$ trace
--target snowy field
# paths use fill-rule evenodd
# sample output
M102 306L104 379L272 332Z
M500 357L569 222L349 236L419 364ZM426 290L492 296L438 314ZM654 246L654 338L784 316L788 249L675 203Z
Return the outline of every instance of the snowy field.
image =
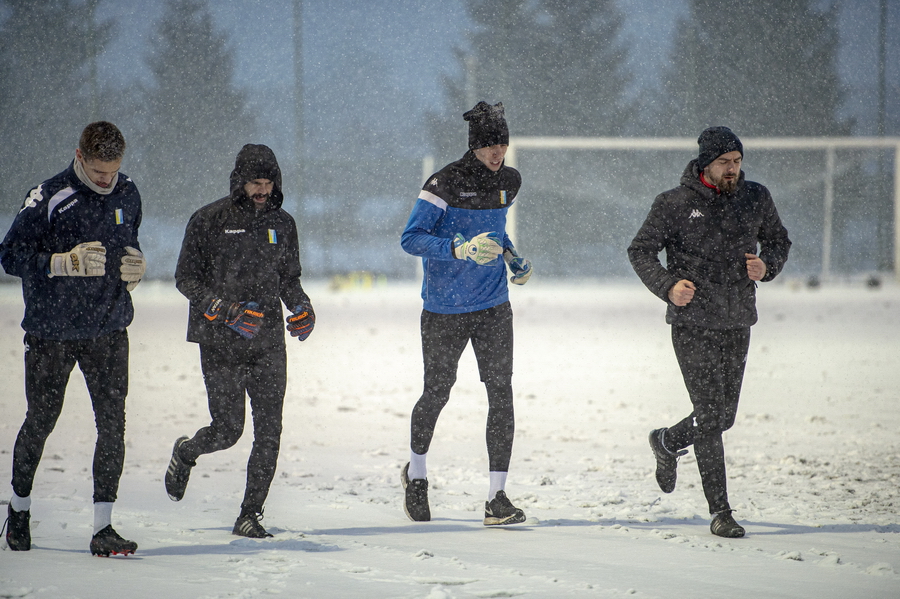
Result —
M307 284L318 314L317 329L306 343L289 342L289 383L281 457L263 523L276 537L256 541L230 535L242 494L250 430L235 448L200 459L183 502L172 503L161 481L175 438L208 423L197 348L185 342L186 303L170 284L144 283L135 292L137 316L130 330L132 354L125 471L112 521L117 530L140 545L133 557L92 558L88 551L92 522L90 463L96 433L81 373L73 374L63 416L48 443L32 499L32 552L0 551L0 597L47 598L346 598L596 597L683 598L898 598L900 589L900 285L892 282L876 290L842 284L814 290L789 282L763 284L737 425L726 436L731 501L749 536L731 541L712 536L693 455L681 459L677 491L663 496L655 484L647 433L686 415L690 409L663 319L664 305L637 283L562 285L536 280L512 291L516 323L515 379L517 434L507 492L529 517L523 526L487 529L481 523L488 478L483 428L487 406L470 349L464 357L455 391L439 422L429 461L433 522L411 523L402 512L399 473L408 456L408 415L421 390L418 284L399 284L373 290L332 291L324 284ZM0 359L6 390L0 397L0 495L6 503L13 441L24 414L20 288L0 287Z

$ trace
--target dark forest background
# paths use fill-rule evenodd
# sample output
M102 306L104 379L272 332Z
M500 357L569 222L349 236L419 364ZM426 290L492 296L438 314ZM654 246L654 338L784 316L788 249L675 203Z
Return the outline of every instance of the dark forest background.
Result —
M705 126L726 124L742 137L900 135L900 38L900 1L830 2L803 0L636 2L625 0L467 0L357 5L346 1L210 2L203 0L156 0L137 6L110 0L1 0L0 17L0 223L5 231L29 189L67 166L84 124L102 118L119 124L129 144L122 170L136 181L145 203L142 241L154 278L171 278L184 227L193 210L226 194L233 158L244 143L266 143L275 149L285 175L285 207L299 222L305 275L319 278L361 269L401 279L415 276L416 260L399 250L399 236L430 163L435 170L465 152L466 130L460 115L479 100L503 101L513 136L696 137ZM527 151L517 156L524 183L518 209L518 247L533 260L542 277L632 277L624 251L656 194L675 185L692 152ZM832 270L837 274L856 275L893 270L893 151L865 149L837 152ZM803 277L821 271L825 156L820 150L747 153L746 176L770 187L795 244L788 272ZM854 86L848 62L871 72L872 87ZM875 53L854 50L874 43ZM847 21L859 17L875 28Z

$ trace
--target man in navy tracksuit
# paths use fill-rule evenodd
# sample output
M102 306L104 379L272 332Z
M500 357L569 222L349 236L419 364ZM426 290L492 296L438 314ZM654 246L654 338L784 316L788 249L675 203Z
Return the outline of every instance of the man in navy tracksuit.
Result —
M742 537L746 531L734 520L727 495L723 435L734 424L749 346L750 327L757 322L756 299L757 282L770 281L781 272L792 246L767 187L745 179L741 167L744 148L736 135L726 127L710 127L698 137L699 155L686 166L680 186L659 195L627 251L632 265L644 284L667 304L666 322L672 325L672 343L694 409L687 417L670 427L653 430L648 438L657 463L656 478L663 493L675 491L677 459L693 446L709 510L712 515L711 533L728 538ZM660 263L659 252L666 250L666 267Z
M208 395L211 422L190 438L183 436L176 441L165 477L166 490L174 502L183 499L191 470L199 456L228 448L241 438L245 416L245 393L250 399L255 438L248 461L245 494L232 534L255 538L272 537L260 524L264 505L276 467L282 429L282 413L286 382L286 350L282 320L282 302L292 310L287 319L287 330L302 342L310 335L316 319L309 299L301 285L298 235L294 219L281 208L283 200L281 172L273 151L265 145L247 144L240 150L230 177L231 194L196 211L188 223L176 269L176 286L190 301L187 341L199 344L201 364Z
M512 387L513 339L512 312L508 298L506 271L508 263L514 284L525 284L532 272L530 263L519 256L505 232L507 211L514 202L522 181L519 172L503 164L510 137L502 106L480 102L463 117L469 124L469 150L462 158L429 177L414 206L400 242L405 251L423 259L424 274L422 292L425 306L420 320L424 363L424 390L411 415L411 459L400 474L405 493L404 510L413 521L430 521L426 457L440 412L447 402L456 377L458 360L470 340L477 359L481 380L486 385L489 407L486 430L491 485L485 507L484 525L505 525L525 521L524 513L510 502L504 490L511 455L514 432L514 420Z
M128 338L126 330L134 315L130 293L144 275L145 263L137 237L142 214L140 194L131 179L119 172L126 144L117 126L102 121L89 124L83 131L72 163L67 169L31 190L0 247L0 261L7 273L21 278L25 307L25 375L27 411L13 450L12 496L8 509L6 542L13 551L30 550L30 495L44 446L61 413L66 385L76 362L83 373L92 402L98 435L93 460L94 535L89 546L94 555L132 554L138 545L119 536L111 526L111 513L124 463L125 401L128 389Z

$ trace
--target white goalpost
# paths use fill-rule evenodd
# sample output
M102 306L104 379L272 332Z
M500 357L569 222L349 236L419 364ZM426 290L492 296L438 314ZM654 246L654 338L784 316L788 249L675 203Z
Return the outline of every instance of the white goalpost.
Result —
M900 281L900 137L752 137L741 139L745 149L823 151L825 156L825 167L822 175L824 183L822 253L822 278L828 278L831 273L831 261L834 202L835 154L838 149L884 149L893 150L893 251L894 277ZM518 151L531 149L550 150L600 150L651 151L684 150L697 152L696 138L647 138L563 137L511 137L506 159L506 165L517 167ZM508 217L507 231L514 240L516 228L516 206L514 205Z

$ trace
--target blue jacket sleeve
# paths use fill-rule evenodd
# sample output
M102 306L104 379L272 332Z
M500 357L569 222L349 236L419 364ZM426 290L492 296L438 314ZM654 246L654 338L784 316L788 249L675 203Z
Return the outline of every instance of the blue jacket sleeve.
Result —
M452 240L434 235L435 227L446 211L437 206L420 198L416 202L401 237L401 248L411 255L440 260L455 260L452 249Z

